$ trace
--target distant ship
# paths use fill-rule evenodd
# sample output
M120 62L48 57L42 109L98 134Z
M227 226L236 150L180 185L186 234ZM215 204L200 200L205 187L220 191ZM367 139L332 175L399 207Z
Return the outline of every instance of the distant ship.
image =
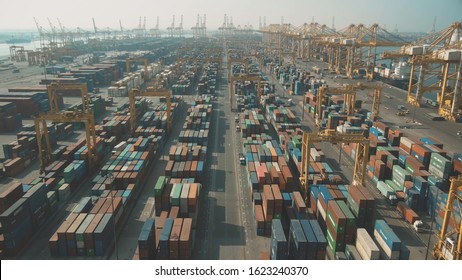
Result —
M407 62L402 61L396 62L392 64L393 69L390 68L383 64L375 67L374 70L374 79L381 81L388 84L402 89L407 90L409 85L411 67ZM417 81L413 77L413 82Z
M31 43L31 39L27 38L13 38L5 40L6 43L9 44L18 44L27 43Z

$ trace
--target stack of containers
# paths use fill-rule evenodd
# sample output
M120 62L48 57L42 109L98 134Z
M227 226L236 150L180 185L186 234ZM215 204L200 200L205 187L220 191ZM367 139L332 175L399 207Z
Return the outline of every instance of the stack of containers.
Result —
M429 166L428 171L433 175L438 178L445 180L447 180L449 177L452 171L452 164L450 160L437 153L431 153L430 165Z
M182 260L187 260L191 259L192 249L192 226L193 222L191 218L184 218L183 220L180 237L179 240L179 259Z
M348 243L345 248L345 256L347 260L362 260L362 258L359 252L354 245L350 245Z
M183 260L191 259L191 256L193 244L193 238L192 219L188 218L178 218L163 216L161 214L161 221L157 229L159 237L156 241L157 259L161 259L166 260L166 259ZM174 213L170 212L171 216ZM166 211L162 213L167 213Z
M374 232L374 236L380 246L381 250L381 256L385 259L396 260L400 259L401 245L401 241L394 232L384 220L376 220Z
M253 212L255 221L256 231L257 235L262 236L266 235L265 234L265 217L264 215L262 206L260 200L260 204L255 204L254 206L254 210Z
M393 168L392 181L397 185L400 187L402 187L402 190L405 191L405 182L407 181L411 181L412 183L412 175L407 171L399 166L395 165Z
M19 182L12 182L0 195L0 214L7 210L10 207L22 197L24 193L23 190L23 184Z
M322 232L321 228L316 220L299 220L293 219L290 220L289 241L289 259L325 260L326 254L326 248L328 243Z
M175 218L173 224L171 233L169 239L169 245L168 243L169 249L169 259L172 260L178 260L179 258L179 241L181 233L182 223L183 225L183 219L179 218Z
M114 239L113 222L114 216L110 213L106 213L101 220L95 230L93 234L94 242L94 248L95 256L104 256L107 251L112 244Z
M418 176L419 177L413 177L413 189L415 189L418 193L420 198L418 202L417 211L424 211L427 207L427 206L429 187L428 181L422 177Z
M266 230L271 228L271 222L275 214L275 197L273 193L272 186L270 185L264 185L263 190L262 204L262 208L264 216L265 224L265 233L269 233L270 232Z
M265 121L265 117L261 114L258 113L254 110L247 110L240 114L240 121L241 133L242 137L252 137L253 134L258 134L267 133L268 129L268 126Z
M289 259L302 260L306 258L307 240L304 232L299 220L291 220L290 222L289 241Z
M162 211L162 194L167 183L167 178L164 176L159 176L158 180L156 182L154 189L155 207L155 211L157 215L158 212L160 216L160 212Z
M146 260L150 259L154 257L155 251L155 243L156 237L155 224L155 220L151 218L148 218L145 222L142 229L138 239L138 248L139 256L140 260Z
M356 218L356 225L359 229L361 227L367 229L372 234L374 226L373 221L373 214L375 210L375 201L371 194L363 187L361 186L350 185L348 188L348 193L347 204Z
M287 260L288 258L288 245L287 240L282 227L281 220L279 219L273 219L272 222L272 226L270 242L270 258L273 260Z
M356 234L356 241L355 246L358 252L363 260L379 260L380 256L380 251L379 249L367 231L363 228L358 228Z
M32 236L33 230L30 207L29 203L27 198L20 198L0 215L0 222L2 225L2 231L4 240L3 243L3 250L6 255L15 255L24 247L30 236Z
M336 200L332 200L328 202L328 207L326 215L327 235L327 239L330 251L333 257L336 252L341 252L345 250L345 241L346 221L346 217L343 213L338 204Z
M326 256L327 241L318 222L315 220L300 220L300 223L303 229L307 241L306 258L304 259L311 260L324 260Z
M95 205L91 205L91 197L83 197L69 216L61 225L49 241L50 247L52 253L60 256L86 256L90 257L97 256L104 256L111 245L114 238L114 234L113 227L118 225L123 211L123 201L121 197L108 198L104 197L100 198ZM112 196L115 196L115 190Z

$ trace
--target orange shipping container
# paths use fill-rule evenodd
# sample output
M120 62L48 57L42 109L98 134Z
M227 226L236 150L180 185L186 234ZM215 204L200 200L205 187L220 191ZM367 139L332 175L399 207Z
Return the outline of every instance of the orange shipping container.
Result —
M283 199L279 186L275 184L272 184L271 187L273 193L274 199L274 214L282 214L283 200Z
M187 260L191 259L192 243L192 219L190 218L184 218L179 241L179 259L186 260Z
M264 229L264 226L265 222L263 210L261 205L255 205L254 207L254 211L257 227L257 228Z
M169 240L169 259L173 259L175 260L179 259L179 243L182 225L183 223L183 219L179 218L175 218Z
M188 211L191 213L195 213L196 211L197 200L198 194L198 184L196 183L194 183L190 185L190 188L188 196Z
M263 195L262 204L263 210L265 217L265 221L271 221L273 217L274 213L274 196L270 185L264 185L263 188Z

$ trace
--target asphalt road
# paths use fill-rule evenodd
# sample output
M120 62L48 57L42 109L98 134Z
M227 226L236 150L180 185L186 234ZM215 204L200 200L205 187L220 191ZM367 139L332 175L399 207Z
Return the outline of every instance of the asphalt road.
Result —
M214 104L212 116L211 134L209 140L209 164L207 183L208 190L203 202L203 220L196 236L197 240L195 253L197 259L224 259L229 260L256 259L258 254L255 230L253 226L252 211L243 167L238 164L238 151L242 150L238 134L235 130L234 113L231 113L228 93L227 68L225 57L221 74L222 80L218 89L218 99Z

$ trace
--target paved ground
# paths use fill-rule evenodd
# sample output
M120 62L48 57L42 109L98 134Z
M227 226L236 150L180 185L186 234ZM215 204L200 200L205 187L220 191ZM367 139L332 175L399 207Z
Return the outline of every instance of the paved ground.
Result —
M226 68L227 70L226 58L224 58L222 78L222 82L219 87L218 99L212 115L213 122L209 142L210 156L209 160L210 168L206 174L208 174L207 195L203 197L202 214L204 218L198 227L196 249L197 259L257 259L260 251L266 251L265 242L256 236L252 208L252 203L249 193L245 170L238 162L238 151L242 150L239 134L235 131L234 114L230 110L228 82Z

